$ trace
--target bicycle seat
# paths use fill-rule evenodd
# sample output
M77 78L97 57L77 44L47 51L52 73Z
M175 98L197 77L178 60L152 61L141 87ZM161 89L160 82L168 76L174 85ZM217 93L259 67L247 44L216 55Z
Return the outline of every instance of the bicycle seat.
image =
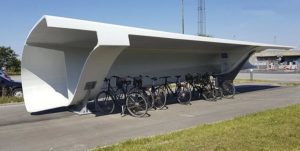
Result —
M173 76L176 77L177 79L181 77L181 75L175 75L177 76Z

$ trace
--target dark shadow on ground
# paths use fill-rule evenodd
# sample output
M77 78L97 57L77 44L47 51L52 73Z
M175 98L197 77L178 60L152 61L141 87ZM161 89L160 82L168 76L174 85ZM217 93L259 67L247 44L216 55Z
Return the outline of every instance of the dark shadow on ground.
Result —
M236 89L236 95L238 95L240 93L246 93L258 91L270 90L271 89L279 88L280 86L264 85L239 85L235 87ZM172 97L168 97L169 99L167 101L167 105L175 104L179 102L175 99L177 98ZM197 92L194 93L196 94L194 94L192 99L191 102L196 101L207 101L202 97L194 97L197 96ZM212 102L214 102L213 100Z
M240 93L247 93L257 91L269 90L270 89L278 88L281 86L262 85L240 85L236 86L236 91L237 95ZM71 113L71 111L66 107L60 107L62 108L58 108L44 111L33 113L30 114L33 115L40 115L56 113L63 112L67 112ZM92 112L95 116L101 116L108 115L100 112L97 112L93 109L95 109L93 101L91 101L88 103L88 107ZM166 105L167 106L173 104L177 104L178 102L176 98L171 95L168 95L168 99ZM121 117L121 115L122 110L121 106L117 105L116 104L114 112L111 114L120 114ZM206 101L201 97L196 97L194 96L191 101L191 102L196 101ZM125 111L125 116L132 116L127 112L129 111ZM169 108L167 107L163 109L161 110L165 110ZM149 117L150 115L151 114L147 115L144 117ZM152 111L156 109L154 109L149 110ZM188 105L190 104L185 104Z
M269 89L279 88L280 86L264 85L239 85L234 88L236 88L236 92L239 93L246 93L256 91L268 90Z
M13 112L7 119L0 121L0 126L16 125L17 124L27 123L43 121L47 120L63 118L69 117L74 115L73 113L69 112L67 108L60 108L44 111L32 113L28 113L25 109L15 112Z
M31 113L31 115L38 115L49 114L61 112L68 112L69 111L67 107L59 107L61 108L57 108L43 111Z

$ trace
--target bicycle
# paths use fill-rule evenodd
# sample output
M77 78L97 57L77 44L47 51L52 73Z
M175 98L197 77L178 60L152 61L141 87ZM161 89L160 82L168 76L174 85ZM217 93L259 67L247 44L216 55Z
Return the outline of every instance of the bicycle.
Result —
M166 107L166 105L167 97L165 93L160 87L155 84L158 79L157 78L157 77L144 76L152 80L152 83L150 91L153 97L153 104L156 109L160 109L160 110Z
M148 108L147 103L143 96L140 93L136 92L128 92L128 87L132 81L128 81L127 79L116 76L111 76L115 78L116 78L116 82L117 90L113 90L110 83L110 80L106 80L109 78L105 78L105 81L108 85L106 90L102 91L96 96L95 101L95 107L96 107L100 110L105 111L109 111L105 113L112 113L114 110L116 105L120 106L122 108L121 115L124 117L126 109L132 116L137 117L142 117L147 114ZM111 110L106 110L107 106L107 102L114 102L112 103L115 105L111 105ZM124 104L125 101L125 106Z
M193 75L189 73L185 77L186 80L192 90L192 93L194 97L197 91L197 98L200 98L202 96L205 100L212 101L216 99L215 94L215 92L211 84L210 85L210 80L207 74L202 75L198 73L195 73L193 77Z
M224 98L231 99L233 99L235 95L236 91L235 87L232 81L228 80L227 80L223 82L222 83L221 87L222 85L223 94Z
M180 82L180 75L174 77L178 78L177 79L175 83L176 85L175 90L173 91L170 86L171 82L168 81L168 78L170 78L170 76L160 77L160 79L164 79L164 84L162 84L160 88L166 93L166 94L171 95L177 98L177 101L181 104L192 104L190 103L191 99L191 92L187 85Z
M209 73L206 73L201 76L200 85L201 89L202 87L202 95L205 100L212 101L216 101L217 99L216 95L216 91L212 83L212 81L211 77Z
M106 89L98 93L94 101L95 109L96 111L101 112L104 114L109 114L113 113L113 112L115 108L115 102L116 100L115 96L115 92L112 88L110 81L112 81L108 78L105 78L104 81L107 86L106 85Z
M128 76L128 78L132 79L133 83L133 87L128 91L133 92L137 92L143 94L144 98L145 97L148 104L148 110L152 108L157 109L155 108L154 107L154 98L152 94L148 88L147 87L143 87L142 75L138 75L140 76L134 77Z
M216 98L216 100L220 100L224 97L223 92L223 90L220 86L219 88L218 81L218 77L212 74L210 74L211 80L210 80L211 82L210 83L214 92L214 94Z

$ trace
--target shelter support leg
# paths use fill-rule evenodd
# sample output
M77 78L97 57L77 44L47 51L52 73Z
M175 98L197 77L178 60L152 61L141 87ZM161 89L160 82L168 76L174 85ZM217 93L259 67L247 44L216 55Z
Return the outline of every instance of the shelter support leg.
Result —
M83 101L79 104L70 108L70 112L71 111L77 114L82 115L90 114L92 112L88 109L87 104L88 104L91 91L92 90L88 90L86 95Z
M87 92L83 100L84 101L82 101L77 105L74 106L69 110L77 114L82 115L90 114L92 113L87 106L88 106L89 99L91 94L91 90L94 89L95 85L96 85L96 81L92 81L94 82L87 82L85 86L85 90L87 90Z

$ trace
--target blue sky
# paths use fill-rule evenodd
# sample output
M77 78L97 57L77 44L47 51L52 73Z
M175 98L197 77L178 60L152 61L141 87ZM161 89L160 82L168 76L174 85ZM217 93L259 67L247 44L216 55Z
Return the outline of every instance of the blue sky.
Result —
M26 37L33 26L43 15L52 15L82 19L144 28L181 33L181 23L180 6L181 0L84 0L0 0L0 45L10 46L19 54L21 54ZM206 0L207 26L207 33L215 37L260 42L274 44L272 43L294 46L300 49L300 0ZM186 34L196 35L197 31L197 0L185 0L185 26ZM276 40L273 39L276 35Z

